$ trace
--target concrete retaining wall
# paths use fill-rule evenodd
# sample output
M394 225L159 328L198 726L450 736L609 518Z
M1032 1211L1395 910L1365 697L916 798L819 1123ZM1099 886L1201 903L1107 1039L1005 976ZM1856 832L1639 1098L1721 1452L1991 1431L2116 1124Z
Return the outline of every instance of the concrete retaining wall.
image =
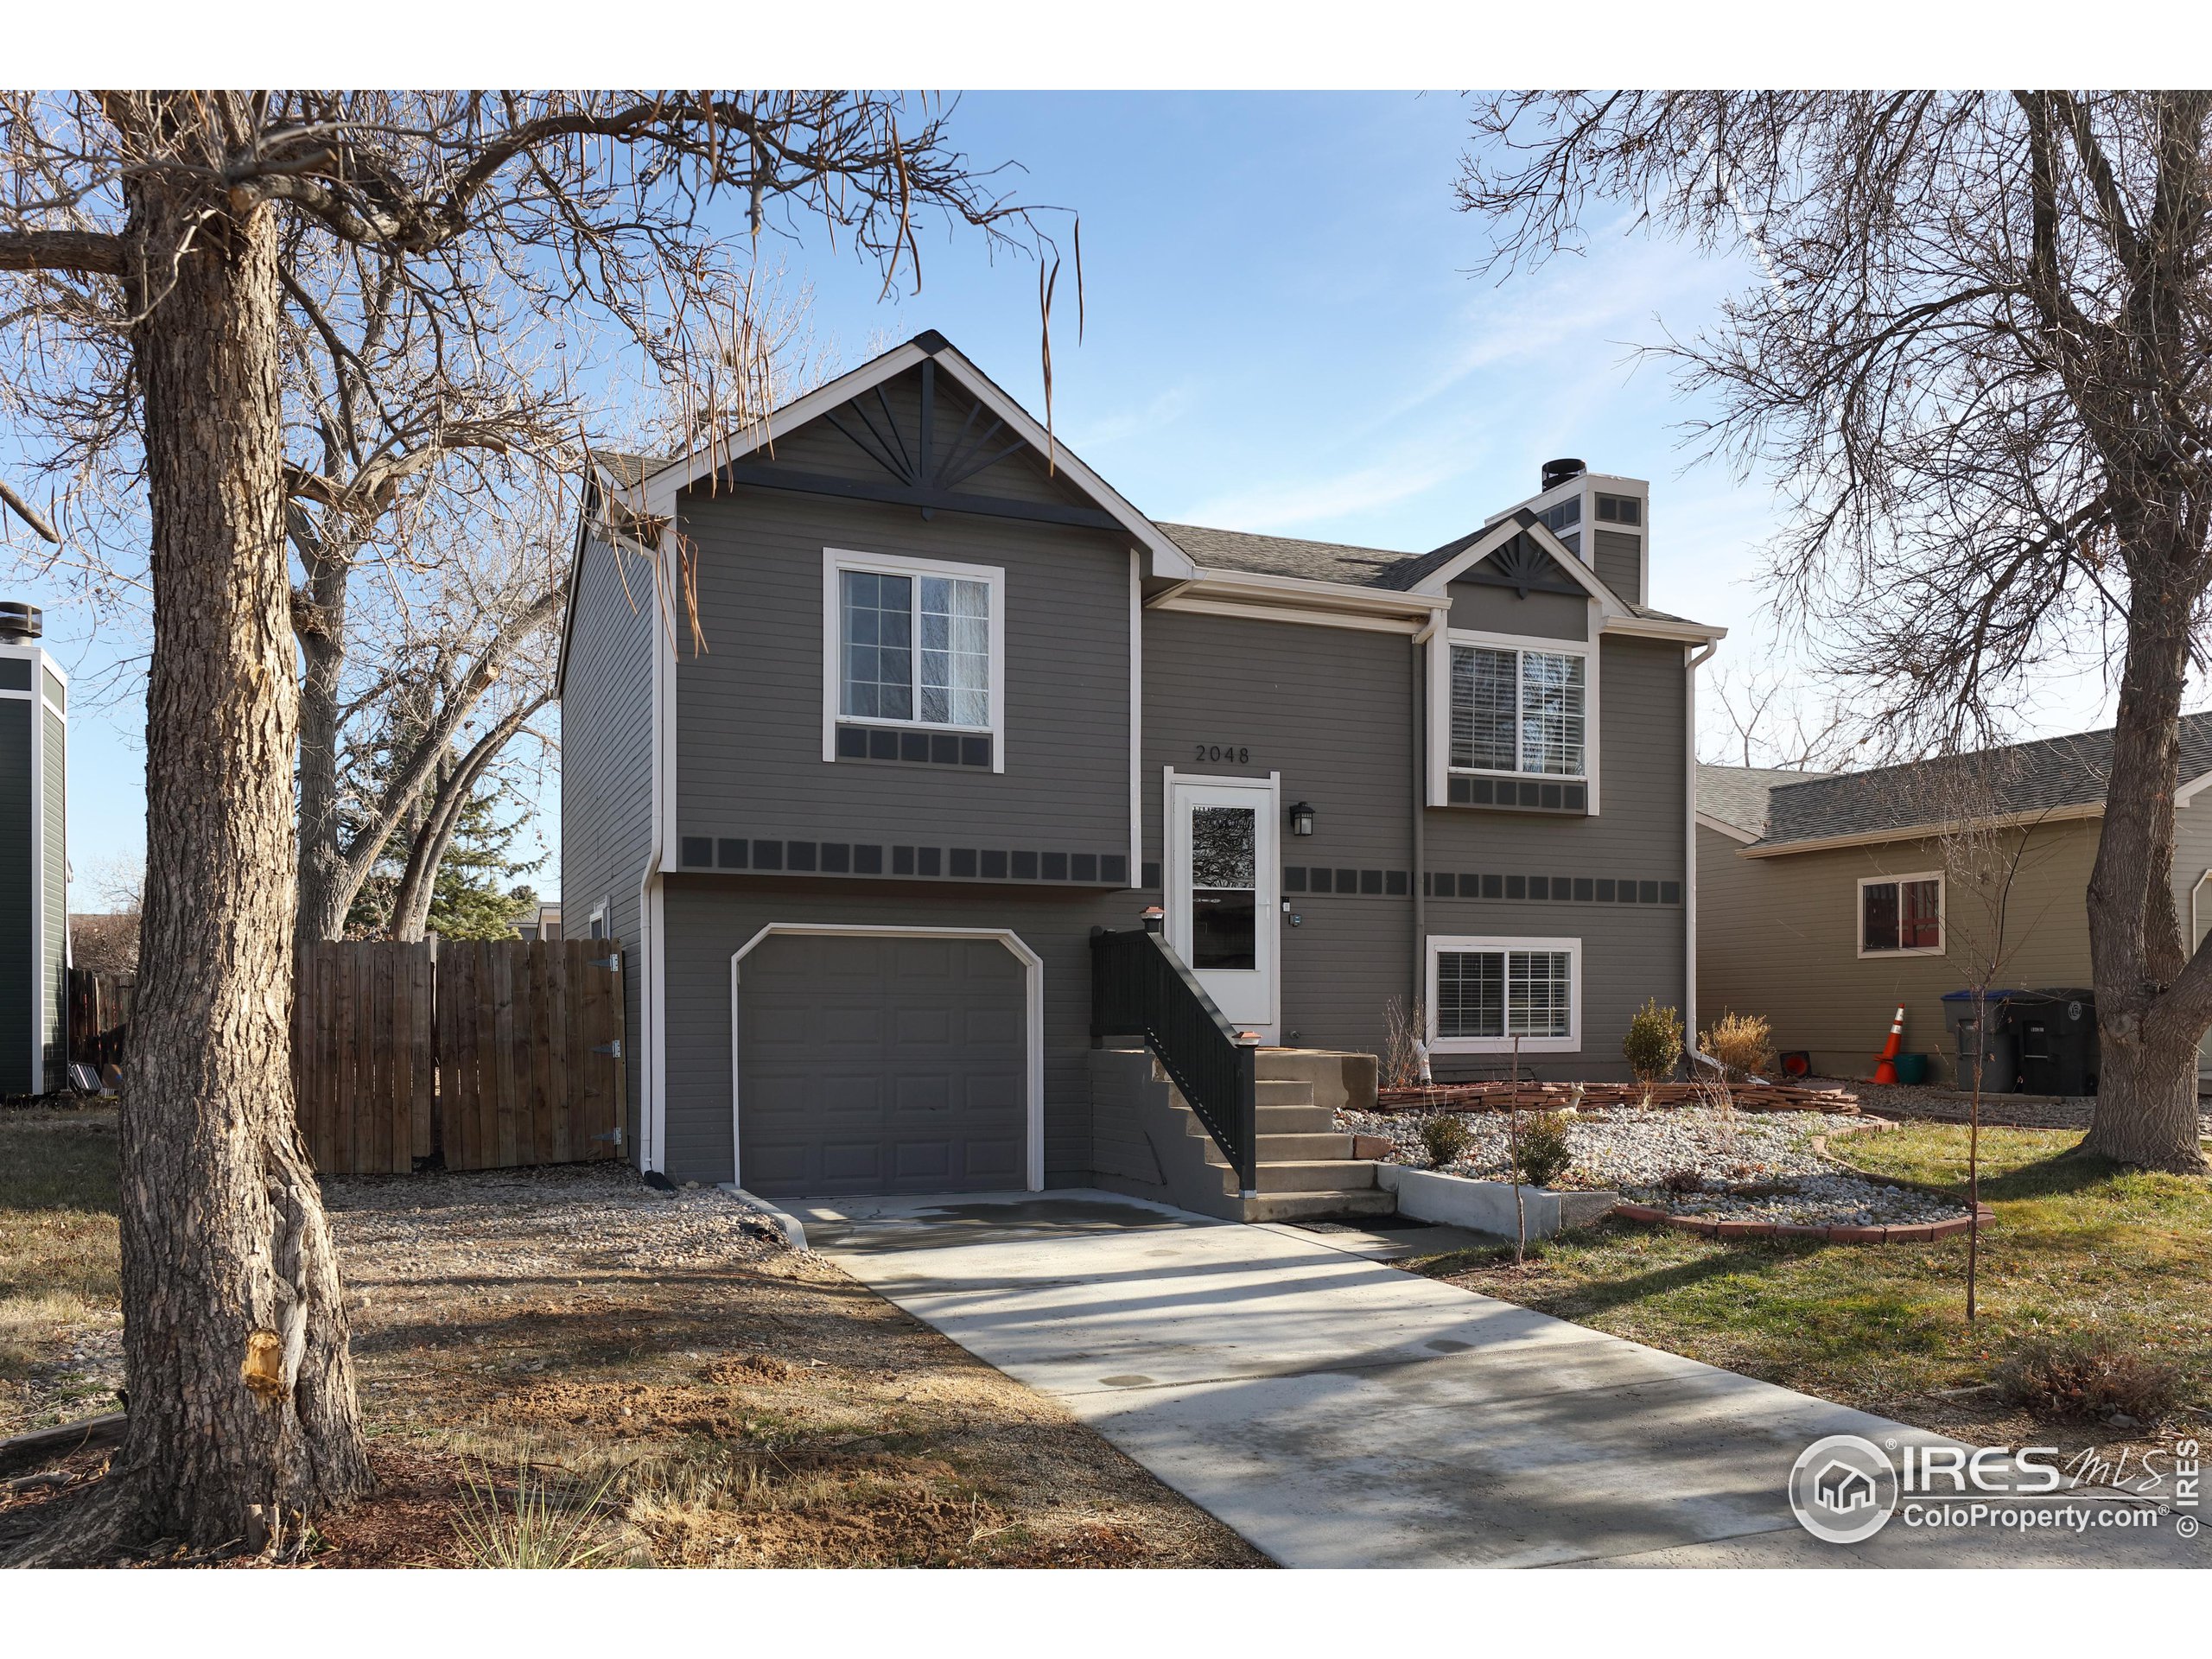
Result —
M1398 1213L1418 1219L1498 1234L1510 1239L1516 1232L1515 1193L1512 1183L1477 1180L1387 1163L1377 1166L1378 1184L1395 1194ZM1528 1236L1543 1237L1598 1221L1620 1200L1618 1193L1609 1192L1558 1192L1526 1185L1521 1189Z

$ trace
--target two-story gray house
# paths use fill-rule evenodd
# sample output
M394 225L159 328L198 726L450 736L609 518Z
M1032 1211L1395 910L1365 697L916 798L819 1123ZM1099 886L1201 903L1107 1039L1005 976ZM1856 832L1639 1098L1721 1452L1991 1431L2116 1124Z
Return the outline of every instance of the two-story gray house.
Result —
M1421 1009L1438 1076L1501 1075L1516 1044L1524 1069L1551 1077L1619 1077L1624 1027L1647 995L1688 1009L1694 985L1694 672L1721 632L1650 608L1648 486L1554 462L1537 494L1424 555L1154 522L935 333L925 334L699 453L672 460L601 456L585 480L563 653L563 891L569 935L615 940L628 982L631 1155L645 1169L781 1196L1089 1185L1184 1193L1147 1084L1214 1125L1204 1154L1231 1192L1328 1187L1325 1106L1343 1090L1281 1051L1377 1052L1392 1001ZM1159 932L1135 980L1106 985L1100 951L1143 948L1147 911Z

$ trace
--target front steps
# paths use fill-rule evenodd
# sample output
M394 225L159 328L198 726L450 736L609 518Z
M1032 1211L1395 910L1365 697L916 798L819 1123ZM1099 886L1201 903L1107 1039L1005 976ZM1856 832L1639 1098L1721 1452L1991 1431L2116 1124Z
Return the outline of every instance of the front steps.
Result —
M1379 1187L1373 1161L1353 1159L1351 1135L1336 1129L1334 1109L1315 1099L1332 1082L1318 1062L1334 1058L1302 1051L1262 1050L1257 1056L1259 1129L1255 1197L1242 1198L1228 1160L1185 1107L1190 1133L1200 1140L1206 1163L1217 1171L1224 1197L1247 1221L1284 1221L1394 1213L1395 1196ZM1341 1083L1332 1092L1345 1093Z
M1352 1158L1352 1138L1335 1127L1335 1108L1373 1103L1376 1065L1373 1056L1305 1050L1262 1049L1257 1055L1255 1195L1242 1195L1234 1170L1150 1053L1140 1049L1093 1051L1094 1167L1100 1185L1226 1219L1255 1223L1394 1214L1395 1197L1378 1185L1373 1162Z

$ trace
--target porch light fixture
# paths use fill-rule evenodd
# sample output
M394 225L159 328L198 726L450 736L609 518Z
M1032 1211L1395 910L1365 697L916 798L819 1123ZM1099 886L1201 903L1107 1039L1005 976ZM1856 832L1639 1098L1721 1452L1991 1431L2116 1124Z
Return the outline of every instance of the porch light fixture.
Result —
M1294 836L1312 836L1315 825L1316 811L1312 804L1302 800L1290 807L1288 815L1291 832Z

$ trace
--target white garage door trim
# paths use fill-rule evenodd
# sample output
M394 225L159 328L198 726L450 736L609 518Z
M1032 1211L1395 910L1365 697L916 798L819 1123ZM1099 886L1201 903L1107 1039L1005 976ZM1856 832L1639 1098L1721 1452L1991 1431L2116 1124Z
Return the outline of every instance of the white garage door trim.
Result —
M805 923L772 923L763 926L730 957L733 1162L732 1185L743 1187L739 1094L741 1088L741 1025L739 1002L742 962L769 937L783 934L878 938L906 937L996 940L1021 963L1025 969L1027 1112L1026 1122L1027 1189L1034 1192L1044 1188L1043 960L1011 929Z

